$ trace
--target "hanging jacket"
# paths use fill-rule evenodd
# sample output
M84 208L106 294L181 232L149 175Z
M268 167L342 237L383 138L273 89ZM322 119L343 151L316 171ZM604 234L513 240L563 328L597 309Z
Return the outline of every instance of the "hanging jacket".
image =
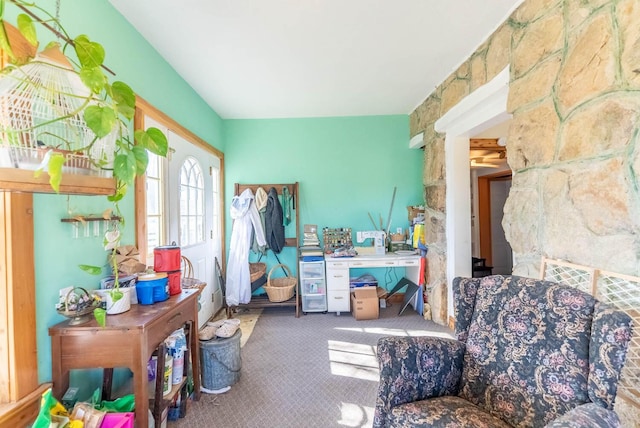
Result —
M254 200L253 192L248 188L239 195L233 197L230 210L230 214L233 221L226 277L226 302L229 307L249 303L251 298L251 285L248 256L251 245L252 234L254 230L256 240L261 246L266 244L264 232Z
M265 215L265 231L267 243L274 253L279 254L282 250L285 243L285 233L283 223L283 211L275 188L272 186L268 193L267 205Z
M255 194L254 199L255 204L260 216L262 228L266 231L265 218L266 208L268 197L267 193L262 187L258 187ZM266 242L262 245L258 244L255 235L255 230L252 239L251 251L261 256L266 255L268 247L267 248Z

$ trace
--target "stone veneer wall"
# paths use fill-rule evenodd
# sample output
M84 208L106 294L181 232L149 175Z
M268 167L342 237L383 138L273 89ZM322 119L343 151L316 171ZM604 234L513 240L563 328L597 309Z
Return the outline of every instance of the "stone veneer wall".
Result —
M640 169L640 0L526 0L495 32L410 115L411 136L424 131L424 177L426 240L428 246L430 300L435 321L446 325L447 298L446 267L444 135L434 132L434 123L455 104L510 65L509 112L513 114L507 138L508 162L513 171L512 187L505 208L503 226L515 257L514 274L539 277L541 255L615 272L636 275L640 274L640 194L638 178Z

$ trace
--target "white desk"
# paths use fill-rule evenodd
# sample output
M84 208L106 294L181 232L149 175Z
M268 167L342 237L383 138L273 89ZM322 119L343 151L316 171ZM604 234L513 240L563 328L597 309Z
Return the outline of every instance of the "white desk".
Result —
M390 253L383 255L361 255L349 258L334 258L329 256L325 256L327 291L327 308L328 312L335 312L339 315L342 312L350 312L350 279L349 270L353 268L405 268L405 277L416 284L420 283L419 279L420 271L420 255L398 255L394 253Z

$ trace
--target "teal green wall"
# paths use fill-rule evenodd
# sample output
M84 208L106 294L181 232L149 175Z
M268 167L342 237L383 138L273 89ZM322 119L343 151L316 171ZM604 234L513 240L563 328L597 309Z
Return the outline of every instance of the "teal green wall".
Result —
M128 23L106 0L61 2L60 17L64 27L72 38L82 33L103 45L106 52L105 64L117 74L111 80L122 80L131 86L138 95L191 131L220 150L224 149L222 134L223 128L222 120ZM59 289L68 286L80 286L90 289L98 288L97 278L84 273L78 268L78 264L106 265L106 254L101 247L102 237L95 237L73 239L70 225L61 223L59 219L75 214L98 214L112 206L104 197L94 196L90 197L51 195L34 195L36 301L37 319L38 373L40 382L51 381L50 339L47 328L65 319L54 310ZM127 222L125 227L123 244L134 243L133 206L133 191L127 197L120 205ZM49 31L38 26L39 35L43 47L52 37ZM16 7L7 3L7 21L15 24ZM38 1L39 5L50 11L55 11L55 1Z
M299 182L300 195L298 205L301 225L308 223L323 227L351 227L353 231L373 229L368 212L377 220L382 214L385 228L395 185L397 189L392 216L391 230L409 227L406 206L422 203L422 173L423 151L408 149L409 134L408 115L388 116L258 120L225 120L226 203L228 207L233 195L233 187L235 182L251 184ZM295 251L289 250L279 258L295 270ZM267 266L277 263L270 252ZM227 236L231 236L231 224L227 221ZM289 231L287 236L292 236L296 231Z
M225 153L227 238L232 228L227 208L233 195L233 183L257 183L300 182L299 209L302 223L313 223L321 227L352 227L354 231L372 229L367 213L387 219L393 188L398 187L392 218L392 229L408 226L405 206L422 202L422 151L408 149L408 117L404 115L367 117L264 120L222 120L125 20L106 0L86 0L62 3L60 19L71 36L85 34L105 47L107 66L118 74L114 79L126 82L145 100L212 145ZM51 380L50 341L47 328L65 319L53 310L59 289L68 286L82 286L88 289L98 288L97 278L79 271L77 264L105 265L107 255L101 248L102 237L73 238L71 226L60 222L61 218L76 214L97 214L112 206L105 197L93 196L34 195L37 338L40 383ZM126 220L123 244L134 243L133 217L133 198L131 193L120 205ZM295 271L294 250L286 248L280 258ZM98 382L95 373L85 374L81 384ZM54 0L37 2L50 11L54 10ZM15 7L8 5L8 19L15 15ZM41 41L52 37L40 28ZM276 262L271 254L267 260L270 267Z

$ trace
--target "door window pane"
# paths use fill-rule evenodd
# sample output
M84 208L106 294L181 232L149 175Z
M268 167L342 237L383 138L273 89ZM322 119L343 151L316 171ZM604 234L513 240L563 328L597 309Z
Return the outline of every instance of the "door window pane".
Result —
M145 179L146 189L146 215L147 237L147 252L146 259L148 263L153 264L153 249L165 241L164 230L164 202L162 189L164 185L163 181L164 177L162 173L163 169L161 166L162 161L161 157L150 152L148 152L149 161Z
M204 225L204 184L202 170L196 159L192 157L187 157L182 166L180 174L180 242L181 246L186 246L200 243L205 241Z

